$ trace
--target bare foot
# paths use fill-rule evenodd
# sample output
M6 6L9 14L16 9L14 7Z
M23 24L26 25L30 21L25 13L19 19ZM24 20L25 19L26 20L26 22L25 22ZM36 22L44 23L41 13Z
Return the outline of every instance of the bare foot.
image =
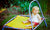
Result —
M29 27L29 25L26 25L26 27Z
M26 25L26 27L31 27L31 25Z
M24 20L23 23L26 23Z

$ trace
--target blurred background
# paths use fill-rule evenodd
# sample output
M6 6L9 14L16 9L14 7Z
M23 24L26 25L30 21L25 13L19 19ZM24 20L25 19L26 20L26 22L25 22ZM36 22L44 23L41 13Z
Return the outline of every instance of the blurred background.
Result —
M29 3L33 0L0 0L0 30L2 30L3 25L12 18L17 15L21 15L19 14L23 15L22 14L24 15L28 15L29 11ZM44 15L48 26L46 28L44 22L42 22L42 24L35 30L50 30L50 0L38 0L40 4ZM39 5L35 2L34 2L31 4L31 8L34 6L38 6ZM31 11L32 11L33 10L31 10Z

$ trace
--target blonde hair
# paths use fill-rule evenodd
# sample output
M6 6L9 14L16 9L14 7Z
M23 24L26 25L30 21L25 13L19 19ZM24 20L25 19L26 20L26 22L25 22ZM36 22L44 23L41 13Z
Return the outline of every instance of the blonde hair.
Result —
M34 6L32 9L32 10L36 10L34 9L39 10L39 7L38 6Z

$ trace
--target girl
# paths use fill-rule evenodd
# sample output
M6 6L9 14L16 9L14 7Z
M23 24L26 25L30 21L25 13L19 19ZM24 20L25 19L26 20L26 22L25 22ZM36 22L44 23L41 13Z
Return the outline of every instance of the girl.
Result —
M39 14L38 15L39 11L39 7L35 6L32 8L32 17L31 15L32 22L33 25L37 25L41 22L41 18ZM27 21L23 21L23 23L26 23L31 22L31 20L28 19ZM25 26L28 27L32 25L30 24L28 25Z

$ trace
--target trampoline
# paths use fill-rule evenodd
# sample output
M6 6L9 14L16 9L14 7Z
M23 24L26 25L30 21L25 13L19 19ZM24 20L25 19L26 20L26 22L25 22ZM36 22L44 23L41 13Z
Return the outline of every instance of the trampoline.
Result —
M18 15L9 20L8 22L4 24L2 30L4 30L4 28L7 28L20 30L35 30L43 21L43 19L47 28L47 24L43 15L43 13L40 5L38 1L36 0L34 0L30 2L29 7L29 15ZM31 16L30 7L32 2L33 2L36 1L39 6L40 10L40 11L42 15L43 16L41 21L38 25L34 26L32 24ZM31 23L26 23L25 25L22 21L24 20L25 22L29 17L31 21ZM30 27L26 27L24 26L29 24L31 24L31 26Z

